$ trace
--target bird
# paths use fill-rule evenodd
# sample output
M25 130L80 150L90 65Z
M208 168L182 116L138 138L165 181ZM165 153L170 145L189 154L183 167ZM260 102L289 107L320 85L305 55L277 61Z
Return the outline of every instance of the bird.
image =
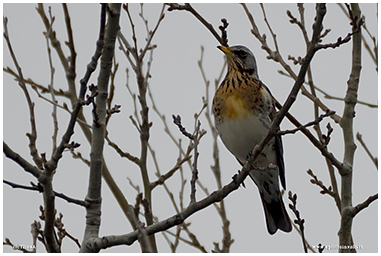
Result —
M216 91L213 100L212 111L214 115L215 125L221 139L227 149L235 156L239 163L243 166L249 157L253 149L262 139L267 133L273 119L276 113L274 101L273 97L270 91L259 78L256 61L252 52L247 47L240 45L228 47L226 46L217 46L227 57L228 68L226 76ZM258 188L263 205L268 232L271 236L276 233L278 229L288 233L292 230L292 226L283 202L279 186L279 179L283 188L286 189L282 141L280 135L275 135L264 148L262 152L250 167L249 175Z

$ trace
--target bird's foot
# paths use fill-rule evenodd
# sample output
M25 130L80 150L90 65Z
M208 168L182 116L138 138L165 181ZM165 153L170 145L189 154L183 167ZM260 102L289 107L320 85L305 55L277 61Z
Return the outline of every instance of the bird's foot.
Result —
M240 170L238 170L238 174L236 174L231 178L236 182L237 175L240 174ZM246 188L243 180L242 183L241 183L244 188Z

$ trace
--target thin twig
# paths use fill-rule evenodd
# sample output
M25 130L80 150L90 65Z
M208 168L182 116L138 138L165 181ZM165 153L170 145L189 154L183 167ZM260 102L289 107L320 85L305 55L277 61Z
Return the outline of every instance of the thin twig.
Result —
M313 173L311 169L309 169L308 171L307 169L307 174L310 175L313 179L310 180L311 183L316 185L320 187L322 189L320 192L322 195L327 194L329 195L335 200L337 208L339 209L339 212L341 212L341 200L339 194L332 190L332 188L330 185L328 188L324 185L322 181L318 179L316 175Z
M127 152L123 152L118 146L118 145L113 142L109 139L108 135L106 135L106 140L111 147L114 148L117 153L122 157L126 158L132 162L138 165L139 167L140 163L140 159L139 158L134 156Z
M50 83L48 86L52 98L53 106L52 116L53 120L53 134L52 138L53 144L52 150L53 154L56 149L57 145L58 126L57 115L57 103L54 92L54 88L53 83L54 85L54 79L55 69L53 66L52 58L51 55L51 51L49 43L49 39L47 35L50 34L48 30L45 34L48 57L51 75L50 76ZM52 25L54 20L53 18L50 11L50 15L51 23Z
M332 99L337 100L344 101L344 99L336 96L333 96L329 94L315 85L313 85L315 89L323 94L324 94L324 98L328 99ZM371 108L378 108L378 105L376 104L369 103L362 101L358 100L357 103L357 104L361 104L367 106ZM279 70L278 73L280 74L291 78L291 76L290 75L283 72L284 71ZM304 82L304 84L308 85L310 83L308 82ZM322 109L324 110L323 107ZM317 97L316 99L318 99Z
M182 126L181 121L181 117L180 115L174 116L176 115L172 115L173 121L173 123L177 126L178 126L179 129L183 135L187 137L191 140L195 140L194 136L190 133L186 131L186 128Z
M41 94L50 93L50 89L49 88L35 82L30 78L29 78L25 80L24 79L25 84L28 84L32 86L32 87L34 86L41 90ZM3 71L9 74L14 77L15 81L20 81L20 76L13 70L9 67L5 67L7 68L3 68ZM57 96L61 96L68 97L67 93L65 92L61 89L57 90L53 89L55 95Z
M37 191L41 193L43 192L43 187L37 185L37 186L32 183L31 182L32 186L26 186L18 184L5 180L2 182L12 187L13 188L18 188L28 190ZM56 196L67 201L67 202L76 204L81 206L86 207L88 206L88 203L82 200L75 199L67 196L65 194L54 191L55 195Z
M11 44L8 29L8 19L4 16L3 21L4 32L3 36L7 44L11 57L16 68L18 73L19 79L19 85L24 93L26 98L29 110L29 114L31 127L31 133L27 133L27 137L29 138L29 142L30 154L38 168L42 170L43 168L43 163L41 158L38 153L37 147L36 146L37 132L35 120L34 108L35 104L32 101L26 86L21 67L19 65Z
M224 36L225 30L228 24L225 18L223 22L221 19L223 26L219 27L222 32L223 37L220 37L211 24L204 19L188 2L183 5L178 4L174 3L170 3L169 6L168 11L179 10L185 10L193 14L212 34L222 46L228 46L227 41L228 40L223 40L227 38Z
M140 61L142 61L147 51L156 47L156 45L151 46L151 42L161 22L164 18L165 17L164 12L165 4L163 4L159 16L159 18L154 29L152 31L148 31L148 34L146 40L147 41L146 45L140 54ZM149 69L148 67L147 73L149 73ZM142 14L141 17L145 20ZM150 66L149 64L148 66ZM148 30L148 27L147 28Z
M361 35L362 41L365 47L372 59L378 68L378 56L377 52L378 48L375 37L371 35L371 34L367 28L366 24L363 24L364 29L366 30L368 34L371 38L373 42L374 46L373 47L373 52L369 45L366 39L365 39L363 35ZM348 12L348 9L344 7L342 3L338 3L339 6L346 16L350 19L350 16Z
M308 252L306 242L304 231L304 226L305 220L300 217L300 213L297 209L296 207L297 201L297 194L293 194L290 190L288 196L288 197L292 204L289 204L290 209L292 210L296 217L296 218L294 221L295 224L299 226L299 229L301 234L304 251L306 253Z
M373 156L372 154L362 139L362 135L358 132L356 135L357 140L358 140L364 149L367 153L369 157L370 157L372 161L375 165L378 170L378 158Z
M192 167L193 167L192 172L191 187L190 204L196 202L196 181L198 178L198 168L197 166L199 153L198 151L199 135L201 123L198 119L197 126L195 131L194 140L195 145L194 148L194 161Z
M317 119L308 123L300 127L294 128L296 129L281 131L276 134L280 135L293 134L302 129L302 127L306 128L310 126L315 125L321 122L324 118L329 116L335 114L335 111L329 111L325 114L320 115Z
M268 59L272 59L276 62L279 62L281 65L294 80L296 80L297 76L291 68L283 59L279 51L272 51L268 45L266 39L266 35L260 33L252 15L245 4L241 4L252 26L251 32L261 43L261 48L268 53ZM321 109L325 112L330 109L325 105L317 98L310 93L302 84L301 89L302 94L309 98L312 102L316 102ZM341 117L336 114L330 117L337 123L339 123ZM273 38L276 35L272 34ZM320 37L320 32L319 34L317 37Z
M168 179L173 176L174 173L178 170L179 170L183 163L191 159L191 155L186 155L184 158L180 159L177 160L177 162L173 168L169 170L166 174L162 175L155 181L151 183L151 187L154 188L158 185L164 184L164 182ZM189 152L190 154L190 151Z

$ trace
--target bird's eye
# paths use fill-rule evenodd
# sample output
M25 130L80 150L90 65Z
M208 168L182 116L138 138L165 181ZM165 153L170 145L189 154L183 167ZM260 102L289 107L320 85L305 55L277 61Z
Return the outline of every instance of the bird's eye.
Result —
M247 53L245 51L239 50L241 51L237 51L236 54L241 58L246 58L247 57Z

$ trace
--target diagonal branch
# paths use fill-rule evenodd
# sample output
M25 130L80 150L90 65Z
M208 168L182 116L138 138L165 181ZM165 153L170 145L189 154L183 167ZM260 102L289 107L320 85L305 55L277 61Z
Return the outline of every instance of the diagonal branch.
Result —
M178 160L174 167L167 172L166 174L160 176L156 181L152 182L151 181L151 185L152 189L159 185L164 184L164 182L168 179L181 167L183 163L191 159L191 155L189 155L190 151L188 151L186 156L181 159L178 159Z
M286 116L289 120L292 123L297 127L299 127L301 132L308 138L311 142L321 153L324 156L331 161L333 165L337 168L342 168L342 164L332 153L328 151L326 145L325 145L318 140L309 130L304 127L303 126L294 116L287 112ZM277 108L281 110L282 106L275 98L275 103Z
M372 154L364 142L362 138L362 135L359 133L357 133L356 136L357 139L360 143L372 161L375 165L378 170L378 158L373 156Z
M368 197L368 199L364 201L365 202L359 204L355 206L352 210L353 217L354 217L360 212L366 208L373 202L378 199L378 193L374 195Z
M336 205L340 213L341 213L341 200L339 195L337 192L333 191L331 186L328 188L324 185L322 181L318 179L316 175L313 173L311 169L310 168L307 172L307 174L314 178L309 181L313 184L315 184L318 186L322 189L320 192L322 194L327 194L331 196L335 201L336 203Z
M280 135L293 134L299 131L303 128L306 128L310 126L315 125L321 122L324 118L329 116L335 114L335 111L329 111L325 114L320 115L317 119L306 124L298 127L294 129L290 130L281 131L276 134Z
M35 177L38 179L42 175L40 170L36 167L31 164L18 154L11 149L4 141L3 144L3 151L6 156L7 157L11 159L24 169L25 171L30 173Z
M279 51L272 51L268 45L266 39L266 35L261 35L252 15L245 4L241 4L252 26L251 32L262 44L261 48L267 52L269 56L266 58L272 59L276 62L279 62L281 65L294 80L296 80L297 76L291 68L283 59ZM301 88L302 94L309 98L313 102L314 102L325 112L330 109L320 101L320 99L313 95L303 86ZM337 123L339 123L341 117L335 114L330 117ZM277 44L276 40L273 44ZM273 33L272 35L274 38L275 36ZM272 32L271 28L269 32ZM320 32L319 34L318 36L320 36Z
M146 40L147 42L145 48L141 51L140 56L140 61L142 61L147 51L151 47L151 42L161 22L164 18L165 17L164 12L164 10L165 4L163 4L160 14L159 19L154 29L153 30L148 32L148 38Z
M106 135L106 140L111 147L115 149L115 150L121 157L125 157L126 158L132 162L138 165L139 167L140 163L140 159L139 158L134 156L127 152L123 152L119 147L118 145L113 142L109 139L108 135Z
M33 87L40 89L42 94L49 93L51 92L50 88L47 87L42 85L35 82L30 78L27 79L23 81L27 84L31 85L32 89L34 89ZM9 67L5 67L7 68L3 68L3 71L9 74L14 77L15 81L20 81L20 76L13 70ZM57 96L63 96L68 97L67 93L65 92L61 89L57 90L53 89L54 94Z
M185 10L191 13L208 29L222 46L228 46L226 36L220 37L218 34L211 24L204 19L188 2L183 5L178 4L174 3L170 3L169 6L168 11L179 10ZM225 27L225 24L227 28L227 26L226 19L223 19L222 21ZM221 29L223 36L225 31L226 30L222 29Z
M44 191L42 186L37 186L31 182L32 186L27 186L21 185L5 180L2 182L12 187L13 188L18 188L28 190L37 191L41 193ZM54 191L55 196L63 199L70 203L72 203L85 207L89 206L87 205L89 204L85 201L72 198L65 195L65 194Z

